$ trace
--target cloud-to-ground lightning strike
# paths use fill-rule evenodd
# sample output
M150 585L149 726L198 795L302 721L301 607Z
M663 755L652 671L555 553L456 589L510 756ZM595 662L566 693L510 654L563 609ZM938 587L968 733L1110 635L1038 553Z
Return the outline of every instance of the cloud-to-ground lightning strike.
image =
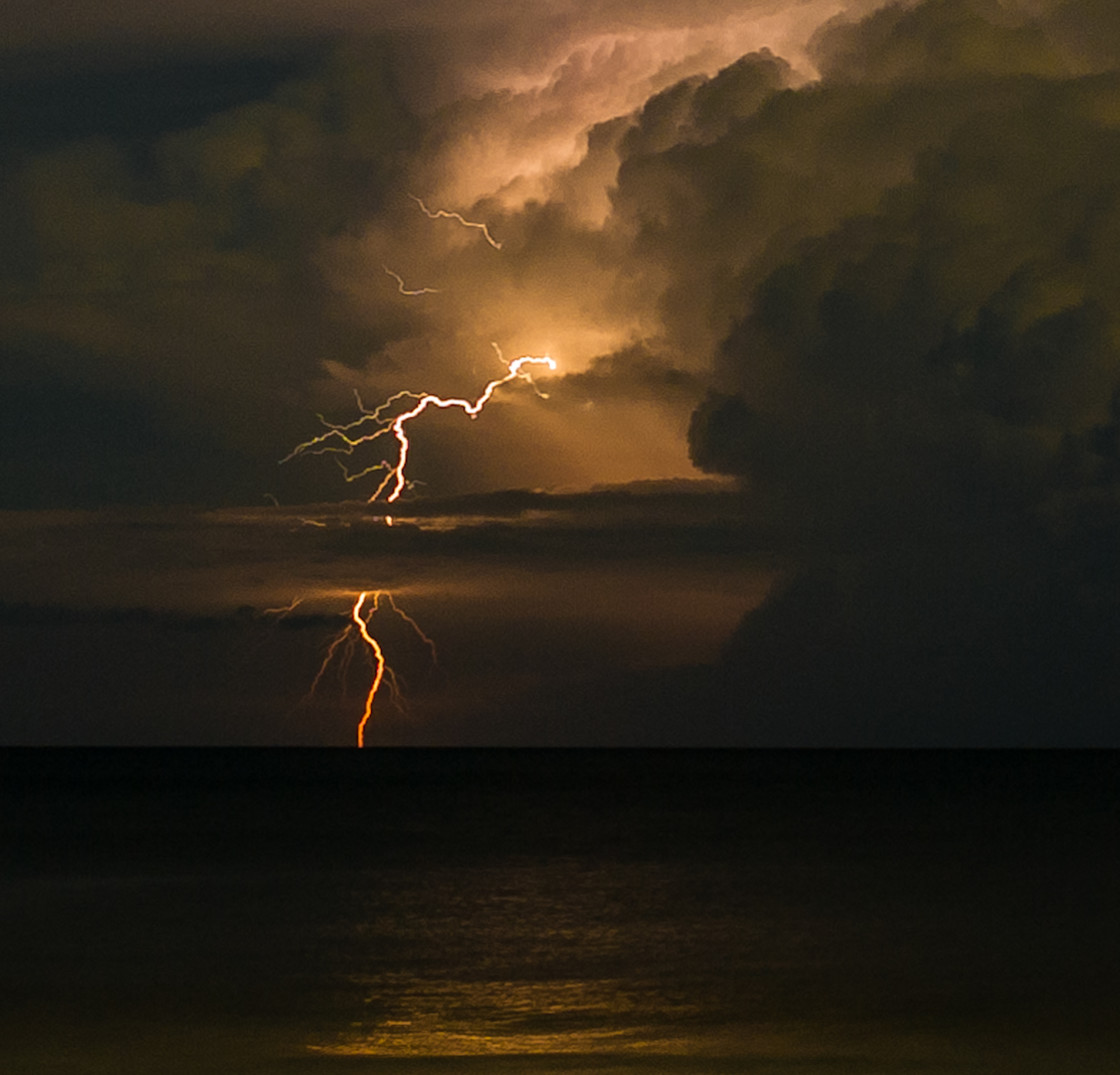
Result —
M427 207L423 200L410 193L409 196L429 218L434 220L442 218L455 220L464 226L480 230L488 243L496 250L502 250L502 243L494 239L485 223L467 220L457 212L442 209L432 210Z
M390 434L396 444L396 462L383 460L352 474L342 466L347 482L378 471L384 475L368 501L373 503L383 496L386 503L396 502L408 484L405 474L411 445L404 427L431 405L440 409L459 408L473 419L481 412L499 387L517 379L527 382L541 398L547 398L536 385L526 367L536 365L556 370L556 362L549 356L522 356L506 364L497 343L493 346L500 362L506 365L506 374L487 383L477 399L449 398L403 390L389 397L373 410L366 410L358 393L354 391L361 416L350 423L335 424L318 415L327 431L296 446L280 463L304 454L340 453L350 455L360 446ZM362 613L370 592L361 591L353 603L346 627L332 639L307 695L312 696L335 657L341 652L341 667L344 674L352 656L355 629L371 660L373 672L356 733L357 747L365 746L365 734L378 693L386 683L397 706L402 706L398 679L388 665L379 639L370 631L370 622L379 609L382 591L374 591L371 611ZM451 218L468 227L479 229L493 248L502 249L483 223L468 221L458 213L429 209L420 198L410 195L429 218ZM390 592L384 593L393 612L407 624L428 649L433 666L437 661L436 646L411 616L399 608ZM401 295L414 296L437 293L435 288L408 289L399 274L383 264L384 272L395 280ZM404 410L390 417L395 404L412 401ZM386 514L385 521L390 527L394 519ZM275 611L285 615L292 607Z
M374 700L380 688L385 672L385 658L379 642L369 631L367 622L360 614L368 593L364 591L359 594L351 610L351 621L356 626L363 641L370 651L374 665L374 673L366 699L363 714L357 728L357 744L359 748L364 747L365 729L371 715Z
M420 296L428 294L436 294L440 293L440 289L425 287L414 289L407 288L401 276L387 266L383 265L384 272L394 278L397 283L399 293L406 296Z
M531 374L524 367L541 364L551 370L556 370L556 362L549 356L523 356L508 363L506 376L488 382L481 394L473 401L462 398L444 398L428 393L420 394L405 390L397 393L372 410L366 410L358 396L361 417L347 424L336 425L319 416L328 431L298 445L281 463L303 454L339 453L349 455L356 449L387 435L391 436L397 444L396 463L383 460L354 473L342 468L347 481L353 481L376 472L384 472L384 476L367 502L374 503L385 494L384 501L390 504L398 499L406 486L406 470L410 445L405 426L430 406L443 409L460 408L473 419L479 414L499 387L515 380L523 380L533 386ZM413 400L413 405L390 419L386 413L401 400Z
M370 629L370 620L380 609L383 596L393 612L411 628L419 640L428 648L433 666L437 660L436 647L431 638L424 633L415 620L399 607L389 591L373 591L371 606L368 613L362 614L370 594L368 590L360 592L352 605L346 626L332 639L306 697L314 695L326 671L341 650L341 670L344 674L352 658L355 632L369 655L373 671L362 714L356 730L357 747L364 747L366 727L371 717L375 700L383 685L387 685L398 708L402 706L401 693L396 676L388 664L380 642Z

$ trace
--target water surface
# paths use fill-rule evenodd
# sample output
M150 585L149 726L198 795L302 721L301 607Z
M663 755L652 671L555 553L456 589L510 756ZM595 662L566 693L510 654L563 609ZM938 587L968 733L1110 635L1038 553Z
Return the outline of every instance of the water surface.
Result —
M1110 755L486 751L15 751L2 753L5 861L0 897L0 1055L4 1072L416 1072L867 1073L1115 1071L1118 944L1115 763Z

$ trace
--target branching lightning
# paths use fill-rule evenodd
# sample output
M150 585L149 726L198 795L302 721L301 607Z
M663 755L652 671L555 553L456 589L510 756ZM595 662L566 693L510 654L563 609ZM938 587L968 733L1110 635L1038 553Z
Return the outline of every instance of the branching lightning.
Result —
M383 477L368 501L372 503L382 498L387 503L396 502L407 485L406 470L410 448L405 426L430 406L442 409L459 408L473 419L479 414L499 387L515 380L521 380L535 386L526 366L539 365L555 371L556 363L550 356L523 356L508 363L506 376L490 381L474 402L463 398L445 398L428 393L419 394L407 390L396 393L372 410L367 410L356 392L361 417L347 424L334 424L319 416L327 431L298 445L281 463L304 454L338 453L350 455L358 448L388 435L397 443L396 462L383 460L356 472L342 468L346 481L354 481L374 473L382 473ZM388 417L394 406L404 400L411 400L413 404L393 417Z
M356 642L360 641L368 656L372 667L372 676L366 695L363 711L356 730L357 747L364 747L366 727L372 715L375 700L383 687L387 687L397 708L403 708L402 695L397 677L387 661L381 644L370 628L371 619L381 610L381 600L383 596L393 612L410 627L420 641L428 648L433 666L437 659L436 647L431 638L424 633L415 620L399 607L389 591L373 591L371 606L367 612L362 612L370 595L369 590L359 593L350 610L347 624L331 641L306 697L314 696L329 667L337 661L340 674L345 675L353 656Z
M502 250L502 243L494 239L490 233L485 223L467 220L457 212L440 209L432 210L427 207L423 200L413 194L409 194L410 199L414 200L427 217L433 220L443 218L455 220L464 226L480 230L488 243L496 250Z
M428 294L436 294L440 293L440 289L425 287L414 289L407 288L401 276L387 266L383 265L384 272L392 277L397 283L399 293L406 296L420 296Z
M549 356L523 356L506 363L496 342L493 349L506 369L505 375L489 381L475 400L401 390L369 411L355 390L360 417L348 423L335 424L318 415L326 431L299 444L279 462L284 463L300 455L334 453L350 456L360 447L387 436L396 444L395 461L384 459L353 473L339 462L347 482L377 473L382 477L368 501L394 503L409 484L406 472L411 447L405 426L429 407L462 409L472 420L481 412L498 388L515 380L526 381L541 398L548 398L537 386L528 367L542 366L554 372L557 363ZM396 603L390 591L374 591L370 608L366 610L369 591L361 591L354 601L345 627L331 640L306 697L313 696L330 666L336 664L344 678L359 642L372 665L372 674L356 733L357 747L364 748L366 732L379 693L385 686L398 710L403 704L399 681L388 663L381 643L369 625L381 606L381 597L427 648L433 667L437 662L436 644ZM459 213L441 209L431 210L419 197L409 195L429 219L453 219L465 227L478 229L493 248L501 251L502 244L493 238L485 223L467 220ZM439 293L437 288L408 288L400 275L384 264L384 272L395 280L400 295L417 296ZM268 611L284 616L297 607L298 599L289 606ZM302 519L308 525L324 525L314 520ZM384 516L387 525L393 526L392 516Z
M296 597L286 606L268 608L264 609L262 615L268 615L275 616L279 618L283 618L295 610L302 602L302 598Z
M376 591L375 596L375 611L378 606L378 600L383 593L394 613L410 626L418 638L427 648L430 654L431 660L433 666L439 662L435 642L424 632L413 618L398 606L390 591Z
M359 594L351 610L351 622L356 626L361 637L371 654L374 668L373 677L366 699L363 714L357 728L357 744L359 748L364 747L365 729L370 718L374 701L383 680L386 666L382 649L378 641L369 631L367 622L360 614L368 593L364 591ZM377 606L377 596L375 593L374 610Z

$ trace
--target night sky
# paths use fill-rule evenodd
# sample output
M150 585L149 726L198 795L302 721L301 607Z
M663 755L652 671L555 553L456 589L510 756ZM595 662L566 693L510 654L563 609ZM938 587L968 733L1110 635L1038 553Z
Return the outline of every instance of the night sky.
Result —
M305 696L358 591L388 590L436 643L438 661L386 611L403 700L378 704L375 741L406 744L1116 746L1120 661L1120 12L1104 0L564 2L176 3L31 4L20 1L0 12L0 698L0 743L350 743L368 679L362 654ZM472 398L505 370L497 355L552 356L557 372L502 387L482 415L424 414L411 427L410 486L390 526L365 502L378 479L347 480L330 456L285 456L306 439L403 390ZM426 214L417 200L488 228Z

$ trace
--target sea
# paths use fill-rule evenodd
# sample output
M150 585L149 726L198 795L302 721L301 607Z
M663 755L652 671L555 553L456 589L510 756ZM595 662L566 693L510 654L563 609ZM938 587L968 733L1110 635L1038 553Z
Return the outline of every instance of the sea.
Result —
M978 1075L988 1073L1111 1075L1120 1069L1120 771L1116 754L1085 752L935 752L234 749L7 749L0 754L0 1070L8 1075L242 1075L529 1075L547 1073L654 1075Z

